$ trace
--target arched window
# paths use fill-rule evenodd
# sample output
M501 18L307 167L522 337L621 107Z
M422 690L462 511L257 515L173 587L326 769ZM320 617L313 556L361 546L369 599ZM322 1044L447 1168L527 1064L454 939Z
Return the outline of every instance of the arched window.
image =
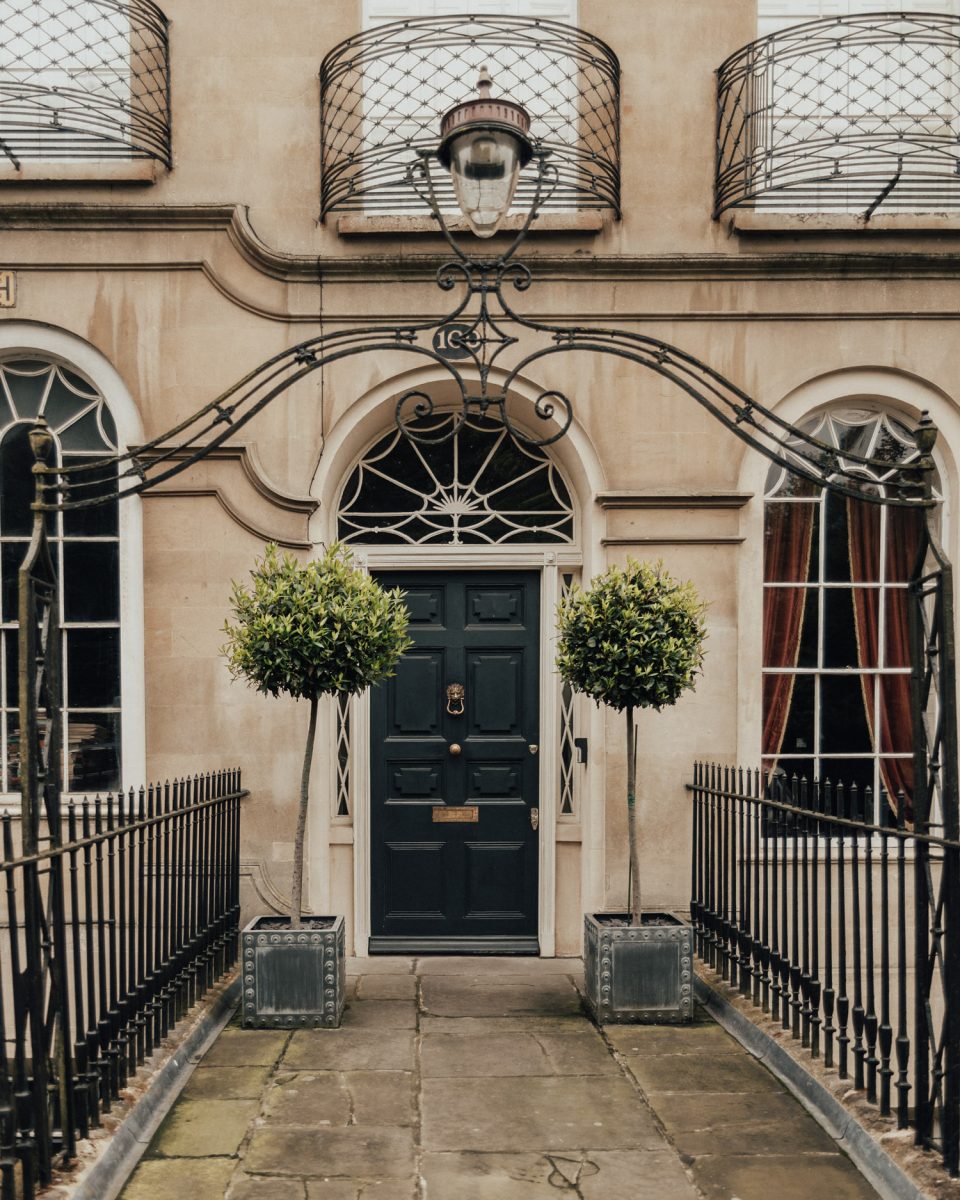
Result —
M121 695L120 680L121 641L118 502L50 516L51 551L60 582L60 612L63 659L64 743L63 779L70 791L105 791L120 786ZM58 461L67 467L113 454L118 444L114 421L99 390L74 371L50 360L19 357L0 363L0 636L0 720L2 724L2 760L0 764L0 792L14 792L20 787L17 701L17 575L29 542L32 520L30 505L33 497L32 462L28 433L34 418L44 416L54 436Z
M857 785L862 810L867 787L874 798L874 812L864 815L887 819L879 804L880 788L887 792L892 807L902 791L909 807L912 797L912 741L907 586L920 543L923 515L916 510L876 505L827 493L777 466L766 477L763 633L763 763L766 768L782 767L788 775ZM867 406L829 409L804 421L801 428L841 451L847 450L897 464L916 458L918 452L907 426L893 414ZM864 486L882 494L889 472L864 472Z
M414 444L395 428L365 453L344 486L338 511L338 539L348 543L463 545L572 542L573 538L573 509L570 494L553 461L540 449L519 443L501 425L474 417L462 425L455 436L437 445ZM433 429L439 434L454 422L452 413L437 418Z

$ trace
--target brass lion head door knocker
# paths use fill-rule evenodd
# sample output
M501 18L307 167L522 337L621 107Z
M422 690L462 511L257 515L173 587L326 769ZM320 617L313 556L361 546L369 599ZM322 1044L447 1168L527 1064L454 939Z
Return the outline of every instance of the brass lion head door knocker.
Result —
M447 712L452 715L464 715L465 686L461 683L452 683L446 688L447 706Z

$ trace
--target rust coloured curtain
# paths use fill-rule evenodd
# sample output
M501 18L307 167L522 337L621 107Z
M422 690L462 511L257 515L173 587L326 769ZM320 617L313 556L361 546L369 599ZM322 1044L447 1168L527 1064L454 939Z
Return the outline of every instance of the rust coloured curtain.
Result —
M768 502L765 516L764 583L793 582L799 584L807 581L812 543L813 522L816 504L803 502L786 503ZM763 629L763 662L765 667L796 668L802 633L807 590L801 586L765 588L764 596ZM791 674L766 674L764 678L762 752L766 758L777 758L780 753L789 715L795 677Z

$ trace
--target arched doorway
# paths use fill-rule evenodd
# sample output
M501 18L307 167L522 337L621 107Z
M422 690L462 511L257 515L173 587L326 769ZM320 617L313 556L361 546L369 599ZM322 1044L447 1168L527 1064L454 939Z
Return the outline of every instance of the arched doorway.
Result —
M581 889L579 792L587 769L576 770L574 704L561 694L548 644L557 600L584 568L583 545L600 545L582 497L603 489L603 480L589 444L577 430L559 458L516 441L500 427L476 419L440 446L414 446L395 429L393 395L383 391L332 430L315 490L322 502L315 540L345 540L372 573L408 593L417 645L405 678L332 714L335 800L333 820L353 829L355 952L412 952L419 948L555 953L557 828L566 854L576 853L577 906ZM449 684L465 684L465 713L447 712ZM329 853L337 855L336 837L347 838L346 829L331 836ZM386 730L390 720L407 725L406 730ZM434 865L446 861L442 882Z

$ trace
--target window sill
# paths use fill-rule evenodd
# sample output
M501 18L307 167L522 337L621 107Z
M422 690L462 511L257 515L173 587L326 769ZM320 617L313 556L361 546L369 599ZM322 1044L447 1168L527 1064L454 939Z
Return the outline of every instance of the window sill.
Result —
M780 213L735 210L728 220L731 231L740 234L841 234L848 233L903 234L960 232L960 213L911 213L877 214L866 220L862 214L832 213Z
M342 237L367 236L437 236L440 232L437 222L430 216L402 216L347 214L337 218L337 232ZM590 210L570 213L543 213L533 222L530 229L530 234L577 234L593 236L601 232L605 222L604 212ZM516 214L505 219L500 231L508 234L519 232L525 219L524 215ZM449 221L448 228L452 233L461 234L468 233L469 229L463 218Z
M0 162L0 184L20 183L25 184L101 184L127 183L147 185L155 182L163 165L152 159L138 159L129 161L77 162L25 162L18 168L8 161Z

